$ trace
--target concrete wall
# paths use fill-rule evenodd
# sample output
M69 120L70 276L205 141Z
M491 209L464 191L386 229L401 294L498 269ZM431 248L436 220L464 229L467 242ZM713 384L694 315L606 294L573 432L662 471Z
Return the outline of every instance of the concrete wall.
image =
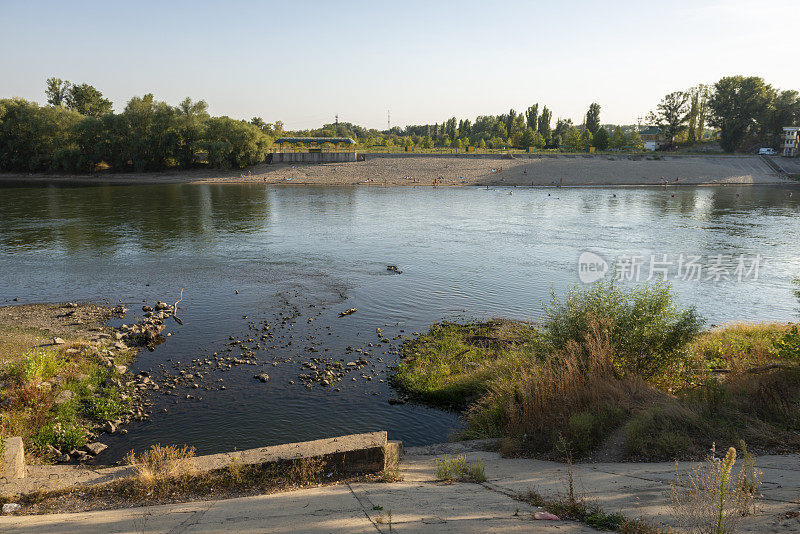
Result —
M295 152L277 153L272 153L272 163L322 163L345 162L355 162L358 155L354 152L318 152L314 153L310 152Z

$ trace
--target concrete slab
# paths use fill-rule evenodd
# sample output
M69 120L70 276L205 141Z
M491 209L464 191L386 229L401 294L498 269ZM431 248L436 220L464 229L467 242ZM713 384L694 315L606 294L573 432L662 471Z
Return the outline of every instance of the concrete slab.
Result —
M179 532L183 534L221 532L256 533L337 532L390 532L388 511L392 511L391 532L467 532L586 533L594 530L574 522L532 520L532 507L511 497L532 487L548 497L564 492L565 464L527 459L505 459L494 453L460 447L471 461L483 460L488 481L483 484L459 483L445 484L435 480L435 462L442 454L406 454L401 464L404 481L397 483L364 483L342 484L278 494L226 500L76 514L0 517L0 531L12 533ZM577 464L573 466L576 489L608 512L619 511L630 517L641 517L657 523L671 524L667 487L671 476L675 473L675 463L657 464ZM761 512L757 516L745 518L738 529L743 532L800 532L800 519L785 515L788 511L800 509L796 500L800 479L796 455L758 459L765 472ZM682 463L678 468L685 469L690 464Z
M24 478L26 474L24 456L24 445L21 437L10 437L5 439L2 462L0 465L0 482L6 482Z

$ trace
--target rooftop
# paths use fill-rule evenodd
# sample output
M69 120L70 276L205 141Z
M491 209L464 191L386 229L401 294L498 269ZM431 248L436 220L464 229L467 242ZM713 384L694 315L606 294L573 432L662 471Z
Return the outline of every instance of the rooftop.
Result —
M356 141L351 138L345 137L282 137L275 140L275 143L315 143L319 144L328 143L338 144L340 143L356 145Z

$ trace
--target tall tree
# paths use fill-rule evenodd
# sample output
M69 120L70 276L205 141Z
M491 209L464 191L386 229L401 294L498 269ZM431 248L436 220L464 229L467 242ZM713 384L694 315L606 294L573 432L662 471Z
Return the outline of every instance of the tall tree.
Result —
M690 144L694 144L702 140L707 112L707 108L708 90L706 85L701 85L692 88L688 91L690 104L687 116L687 140Z
M772 102L769 111L769 115L764 124L764 130L763 132L766 136L779 137L783 134L782 128L786 126L796 125L800 120L800 97L797 91L793 90L785 90L779 92Z
M551 129L550 125L552 117L552 112L545 106L544 106L538 120L538 130L539 132L545 140L546 144L550 142L551 134Z
M596 134L600 126L600 112L601 106L596 103L592 103L590 106L586 115L586 127L592 134L592 135Z
M60 106L64 105L69 94L71 85L70 82L53 77L49 77L46 82L46 89L45 91L48 103L55 106Z
M525 113L527 126L531 128L534 132L538 130L538 114L539 116L538 107L538 102L528 108Z
M711 113L711 124L720 128L721 139L720 143L725 152L733 152L738 148L748 133L753 133L757 126L758 119L764 116L774 92L772 88L759 77L730 76L720 79L714 86L713 93L709 100L709 109Z
M79 85L72 85L66 97L66 101L67 107L84 115L98 117L112 111L112 103L103 97L102 93L93 86L84 83Z
M509 134L511 134L517 115L517 113L514 109L510 109L509 114L505 117L507 117L506 121L506 129Z
M685 130L687 117L687 105L688 95L684 92L678 91L666 95L658 104L655 112L651 111L648 115L648 121L660 128L666 140L668 146L672 146L675 136Z

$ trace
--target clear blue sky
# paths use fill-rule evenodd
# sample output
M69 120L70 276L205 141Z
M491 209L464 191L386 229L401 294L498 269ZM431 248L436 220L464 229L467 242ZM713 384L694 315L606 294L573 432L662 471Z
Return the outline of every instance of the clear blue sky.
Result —
M590 102L600 102L602 122L633 123L665 94L732 74L760 75L777 87L800 89L797 48L800 1L759 3L750 0L596 1L447 2L403 0L386 4L380 1L225 1L78 1L0 0L0 97L17 96L44 103L44 80L50 76L96 85L120 111L131 96L152 92L159 99L175 105L185 96L207 100L212 114L243 118L260 116L269 122L282 119L288 129L316 127L334 118L384 129L389 108L393 125L441 122L451 116L463 118L523 109L536 101L552 109L555 117L568 117L579 123Z

